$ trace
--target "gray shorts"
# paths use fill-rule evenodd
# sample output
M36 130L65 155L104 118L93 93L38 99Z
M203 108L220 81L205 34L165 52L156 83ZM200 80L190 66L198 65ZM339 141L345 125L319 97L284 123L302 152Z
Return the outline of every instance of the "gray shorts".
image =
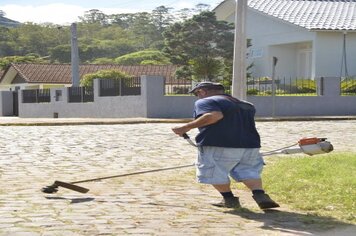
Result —
M196 174L198 182L209 184L225 184L230 183L230 176L237 181L241 181L251 179L260 179L260 175L262 171L264 163L263 159L259 151L259 148L229 148L209 146L202 147L199 147L198 157L196 163Z

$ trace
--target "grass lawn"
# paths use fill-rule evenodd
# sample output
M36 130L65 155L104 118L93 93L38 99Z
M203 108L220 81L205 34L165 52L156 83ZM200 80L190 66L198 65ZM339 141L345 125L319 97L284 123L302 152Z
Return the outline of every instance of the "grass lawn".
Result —
M356 223L356 153L330 153L316 156L270 157L263 173L263 179L265 188L279 203L286 204L293 209L300 210L327 217L332 217L348 223Z

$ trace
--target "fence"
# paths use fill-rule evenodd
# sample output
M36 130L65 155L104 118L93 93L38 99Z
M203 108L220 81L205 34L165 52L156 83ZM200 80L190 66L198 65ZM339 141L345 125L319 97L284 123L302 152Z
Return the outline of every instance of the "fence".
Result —
M34 89L30 90L22 90L22 102L25 103L48 103L51 101L50 96L50 89Z
M162 77L146 76L142 76L142 96L125 96L103 97L99 97L99 80L95 80L94 87L95 101L89 104L81 103L68 103L68 88L50 88L53 96L57 90L63 91L61 100L51 99L51 103L22 103L21 93L20 92L19 117L51 117L72 118L76 117L97 118L130 118L137 117L160 118L186 118L191 117L191 113L195 102L197 98L193 96L164 96L164 81ZM318 86L318 96L247 96L247 100L255 104L257 112L256 115L260 117L281 116L319 116L356 115L355 105L356 103L356 96L340 96L340 78L336 77L325 77L316 79ZM323 87L323 93L319 93L320 87Z
M279 78L275 80L275 94L283 96L284 95L312 96L315 96L317 91L316 88L316 81L311 79L301 78L287 78L283 77L285 78L279 79ZM247 95L267 96L272 95L273 89L272 83L272 79L268 77L263 77L259 78L248 78L247 83Z
M103 97L108 96L116 96L141 95L141 77L134 77L129 79L121 79L117 80L109 79L103 79L99 80L99 96ZM311 79L297 78L284 78L275 80L275 95L278 96L290 95L297 96L316 96L317 90L316 81ZM259 78L248 78L247 83L247 95L258 96L268 96L272 95L272 79L265 77L261 77ZM93 88L85 87L70 87L68 90L68 102L72 103L89 102L94 102L94 97ZM185 79L175 79L168 82L165 78L164 94L168 95L171 94L187 94L192 87L192 81ZM37 89L35 90L22 90L23 96L22 103L41 103L50 102L50 89ZM344 96L356 96L356 76L341 78L340 85L340 94ZM323 91L323 83L321 83L319 90ZM230 89L226 89L226 92L229 93Z
M136 95L140 95L141 93L141 81L140 77L132 77L134 78L126 79L120 79L116 80L112 79L101 79L99 82L99 96L103 97L106 96L121 96Z
M301 78L284 78L280 79L275 79L275 94L281 96L285 95L308 96L316 96L317 91L316 86L316 81L311 79ZM261 77L257 78L248 78L247 83L247 95L266 96L272 95L272 79L267 77ZM192 87L192 81L185 79L176 79L172 82L165 81L165 94L187 94ZM231 93L230 89L226 88L226 93ZM225 82L224 84L229 84Z
M164 79L165 86L164 91L164 92L166 95L171 94L187 94L188 92L192 87L192 80L184 79L174 79L169 81L166 79Z
M68 90L68 102L71 103L93 102L94 100L94 94L93 87L69 87Z

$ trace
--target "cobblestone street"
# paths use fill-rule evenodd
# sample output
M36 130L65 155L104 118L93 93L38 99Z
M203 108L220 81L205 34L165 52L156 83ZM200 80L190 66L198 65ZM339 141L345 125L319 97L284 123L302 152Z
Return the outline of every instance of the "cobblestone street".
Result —
M261 212L253 201L249 192L239 191L241 203L246 210L240 212L228 211L211 206L211 202L219 201L220 197L212 188L195 183L193 167L78 184L91 190L87 193L83 194L60 188L56 194L43 194L41 188L51 184L56 180L68 182L148 170L193 164L197 151L183 139L175 135L171 130L175 123L147 123L145 124L42 126L0 126L0 235L181 235L312 235L319 231L299 219L303 213L293 212L283 205L279 214ZM334 152L356 151L356 120L341 120L337 121L300 121L256 122L262 139L262 152L288 146L297 142L300 138L307 137L327 138L334 146ZM287 214L294 222L283 221ZM197 130L190 132L190 136L195 137Z

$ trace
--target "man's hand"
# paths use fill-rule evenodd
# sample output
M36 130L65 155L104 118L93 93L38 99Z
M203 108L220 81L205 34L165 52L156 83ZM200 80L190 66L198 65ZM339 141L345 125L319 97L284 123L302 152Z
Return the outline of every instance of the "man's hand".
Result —
M180 126L178 127L173 127L172 130L174 133L180 136L181 136L185 133L186 133L191 129L185 126Z
M213 124L217 122L223 118L223 114L220 112L215 111L207 113L206 113L199 117L195 120L186 124L185 125L172 128L172 131L178 135L181 136L189 131L194 128L198 128Z

